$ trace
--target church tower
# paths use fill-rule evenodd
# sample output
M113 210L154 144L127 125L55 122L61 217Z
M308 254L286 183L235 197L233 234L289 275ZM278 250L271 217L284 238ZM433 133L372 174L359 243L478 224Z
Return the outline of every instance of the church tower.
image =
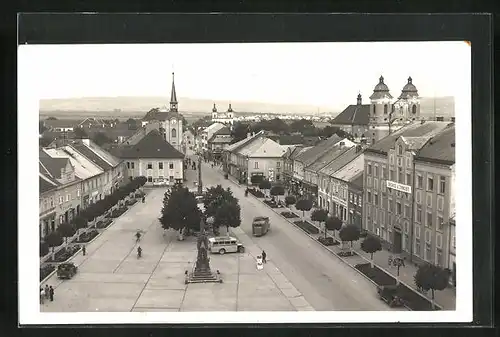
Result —
M415 86L412 82L412 78L408 77L407 84L403 88L401 94L398 99L394 104L394 112L393 116L396 120L395 122L401 123L405 123L420 120L420 101L417 88Z
M178 105L175 87L174 74L172 71L172 86L171 91L170 108L170 112L178 112Z
M212 110L212 119L216 119L217 117L217 110L215 102Z
M393 109L392 102L393 98L389 91L388 87L384 82L384 77L380 76L378 84L374 88L373 93L370 97L369 127L367 138L371 144L372 144L383 138L389 134L391 116Z

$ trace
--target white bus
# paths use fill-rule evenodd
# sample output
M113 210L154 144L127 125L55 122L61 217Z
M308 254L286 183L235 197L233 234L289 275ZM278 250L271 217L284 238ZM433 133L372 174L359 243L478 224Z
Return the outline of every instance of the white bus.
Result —
M244 252L244 248L243 244L239 242L236 238L227 236L228 237L213 237L208 239L209 243L208 250L212 253L218 253L222 255L226 253L235 252Z

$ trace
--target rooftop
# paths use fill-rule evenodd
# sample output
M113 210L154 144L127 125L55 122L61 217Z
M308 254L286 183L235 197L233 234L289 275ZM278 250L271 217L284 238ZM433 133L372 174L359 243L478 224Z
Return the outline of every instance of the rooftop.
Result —
M182 117L178 112L174 112L164 109L154 108L149 111L146 114L142 119L142 121L162 121L174 118L178 119Z
M76 120L66 119L58 119L54 120L50 119L46 119L44 120L43 121L45 126L51 128L59 128L57 127L63 128L76 127L79 123L81 121Z
M151 130L147 135L140 140L137 144L129 146L124 146L119 149L117 153L122 158L132 159L145 158L172 159L183 159L184 155L176 149L162 137L158 130Z
M104 171L110 170L114 166L112 165L111 165L106 161L101 158L96 152L92 150L82 142L78 141L71 144L69 145L73 148L86 158Z
M411 140L412 137L425 137L426 140L434 136L447 127L448 123L449 122L426 121L424 122L414 122L405 126L401 128L370 146L366 151L384 154L387 154L389 150L393 148L395 143L396 139L402 136ZM421 143L422 139L418 140L414 139L412 140Z
M343 110L340 114L336 116L332 122L332 124L351 125L368 125L369 121L370 105L368 104L359 105L350 105Z
M103 170L98 166L83 156L69 145L58 148L43 149L43 151L53 158L68 158L75 171L75 176L80 179L84 180L97 175L103 173Z
M50 174L50 176L56 179L60 179L61 177L61 172L63 168L65 168L69 160L68 158L53 158L44 155L39 157L39 164L42 165L45 170Z
M363 185L364 179L363 172L361 172L351 180L351 184L355 187L362 191L363 189Z
M350 148L340 156L323 168L319 173L328 176L333 176L339 170L359 156L360 153L358 148L355 146Z
M333 161L351 148L341 145L337 144L327 150L323 155L318 158L310 165L306 167L307 171L317 172Z
M257 141L254 142L249 146L248 151L249 149L247 156L255 158L278 158L283 156L286 152L286 148L283 147L276 142L270 139L262 137ZM242 153L248 148L244 148L240 153L244 154ZM259 140L262 139L262 142Z
M450 125L438 134L428 140L426 144L421 148L417 155L417 160L423 160L427 159L437 161L451 163L449 164L455 163L455 128L454 124Z
M350 182L354 179L358 177L358 175L363 173L364 167L364 157L363 153L358 153L358 156L344 166L333 174L333 177L343 181Z
M39 173L39 193L41 194L49 191L58 187L61 184L56 181L52 179L41 173Z
M302 163L306 166L310 165L326 152L333 146L342 140L342 138L336 135L334 135L329 138L320 142L320 143L297 156L295 160L296 160Z

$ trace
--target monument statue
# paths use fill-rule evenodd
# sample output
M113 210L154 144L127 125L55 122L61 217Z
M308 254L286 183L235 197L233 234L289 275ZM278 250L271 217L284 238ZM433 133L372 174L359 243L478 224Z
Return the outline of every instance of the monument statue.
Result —
M207 255L208 247L208 240L204 227L204 219L202 218L200 222L200 235L198 236L197 243L197 249L198 253L197 258L195 270L210 270L208 254Z

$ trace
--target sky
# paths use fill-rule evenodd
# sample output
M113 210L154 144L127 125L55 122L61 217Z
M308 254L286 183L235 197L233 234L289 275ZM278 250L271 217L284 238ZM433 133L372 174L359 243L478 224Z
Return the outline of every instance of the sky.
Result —
M379 79L383 75L392 95L397 97L410 75L422 97L445 96L454 96L463 91L462 69L470 67L470 48L464 41L454 42L397 42L339 43L278 43L256 44L162 44L122 45L24 45L19 47L18 67L24 74L28 74L39 99L91 97L144 96L169 96L173 71L175 71L175 80L178 97L235 101L252 101L282 104L302 104L331 107L336 110L355 103L359 91L366 103Z

